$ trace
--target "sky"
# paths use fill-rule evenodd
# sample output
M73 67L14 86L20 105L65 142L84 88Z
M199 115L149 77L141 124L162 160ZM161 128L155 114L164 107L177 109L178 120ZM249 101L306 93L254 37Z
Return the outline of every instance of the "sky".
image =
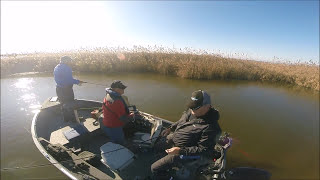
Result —
M160 46L175 49L182 49L189 48L197 50L204 50L211 53L219 53L225 56L245 58L268 61L276 60L285 61L319 62L319 1L118 1L6 1L1 0L1 54L16 53L48 52L84 48L107 47L126 47L130 48L134 46Z

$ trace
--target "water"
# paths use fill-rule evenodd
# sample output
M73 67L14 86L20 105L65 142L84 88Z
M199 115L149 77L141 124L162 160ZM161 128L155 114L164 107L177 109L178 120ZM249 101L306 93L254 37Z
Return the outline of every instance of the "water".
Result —
M212 104L220 110L221 115L220 124L223 130L230 132L235 141L229 152L227 162L227 167L246 166L268 169L273 175L273 179L319 179L319 94L308 90L283 86L241 81L206 81L188 80L151 74L130 74L114 75L82 74L75 77L88 82L108 85L115 79L122 80L128 87L125 92L131 104L135 104L141 110L172 121L177 121L185 107L186 102L194 90L202 89L207 91L212 97ZM55 95L55 83L50 73L40 75L27 75L1 79L1 168L28 166L48 163L35 146L29 132L33 116L44 100ZM1 179L67 179L64 175L53 166L44 166L46 167L5 171L1 171ZM102 100L105 94L104 87L91 84L85 84L81 86L73 86L76 98L81 99Z

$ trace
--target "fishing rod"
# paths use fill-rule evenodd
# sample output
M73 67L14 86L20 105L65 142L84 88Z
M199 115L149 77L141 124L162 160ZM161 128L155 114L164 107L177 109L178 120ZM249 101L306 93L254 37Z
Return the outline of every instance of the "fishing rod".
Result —
M82 81L82 83L92 84L95 85L102 86L106 87L108 85L95 83L90 82Z

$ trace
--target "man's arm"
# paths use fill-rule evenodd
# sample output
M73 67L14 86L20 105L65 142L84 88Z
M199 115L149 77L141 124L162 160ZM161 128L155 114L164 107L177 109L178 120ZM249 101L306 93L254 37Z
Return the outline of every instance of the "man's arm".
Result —
M166 136L170 134L172 132L174 132L177 126L180 122L185 121L185 119L186 119L188 115L187 116L187 112L183 112L182 116L181 116L180 120L179 120L171 125L166 129L161 132L161 136Z
M176 128L179 123L186 120L187 119L189 114L188 111L187 112L183 112L183 113L181 117L178 121L174 123L169 127L172 132L175 131Z
M74 79L72 73L72 69L69 67L68 67L65 69L66 77L68 84L79 84L80 82L80 80Z
M110 108L117 116L121 122L126 123L132 120L132 117L126 113L124 104L123 103L121 100L116 100Z
M182 147L179 154L184 155L193 155L205 153L212 148L214 148L215 143L215 137L217 133L214 130L214 129L209 126L207 128L203 130L200 140L196 146L186 147Z

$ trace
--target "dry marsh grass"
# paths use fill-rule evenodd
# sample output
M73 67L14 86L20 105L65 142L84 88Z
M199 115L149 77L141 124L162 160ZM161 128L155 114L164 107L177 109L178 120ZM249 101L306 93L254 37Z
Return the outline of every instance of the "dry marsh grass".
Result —
M73 71L86 72L100 72L104 73L127 72L153 72L165 75L172 75L192 79L208 79L231 80L235 79L239 80L260 81L266 81L275 83L290 84L312 89L319 91L319 65L312 63L276 63L247 60L232 58L226 58L219 55L209 54L204 51L200 52L181 52L169 49L159 48L153 48L135 47L134 49L118 48L99 48L90 50L84 49L73 51L68 51L56 53L37 53L21 55L11 55L1 56L1 75L5 76L16 73L30 72L34 71L39 72L52 72L54 67L58 64L61 56L68 55L75 59L73 66Z

